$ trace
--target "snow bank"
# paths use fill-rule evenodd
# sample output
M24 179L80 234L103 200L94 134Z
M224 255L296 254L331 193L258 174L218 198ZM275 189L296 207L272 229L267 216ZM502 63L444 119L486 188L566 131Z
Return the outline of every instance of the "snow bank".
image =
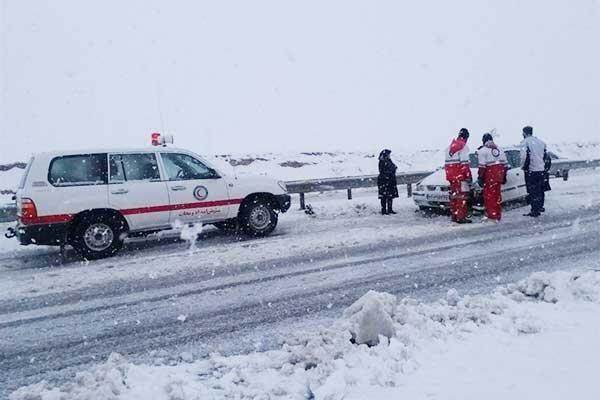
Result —
M393 319L396 307L396 297L387 293L379 293L374 291L370 291L344 311L343 317L334 328L341 330L347 330L351 333L353 342L359 344L376 345L380 343L380 335L389 339L394 336L395 332L393 323Z
M495 354L511 368L518 368L519 354L508 354L503 346L511 347L509 338L531 337L532 343L545 332L557 329L552 319L571 315L574 309L586 310L587 315L598 315L600 310L600 272L589 270L575 272L537 273L518 283L498 288L493 294L461 297L451 289L446 298L432 303L423 303L410 299L404 299L397 303L395 296L371 291L347 309L341 319L328 328L312 334L300 334L290 338L277 350L230 357L213 354L208 359L171 366L165 365L151 366L130 364L116 354L111 355L107 362L87 372L79 373L73 381L58 388L51 387L44 382L19 389L10 396L11 400L90 399L137 399L142 398L165 399L305 399L380 398L402 395L414 373L432 367L440 368L443 374L451 376L461 371L444 370L444 365L427 365L427 352L441 353L458 342L468 347L471 338L484 338L483 346L498 349ZM559 379L569 379L564 370L574 374L590 366L575 363L555 368ZM581 343L574 351L598 352L600 344L596 343ZM577 393L589 394L596 385L592 380L589 387L577 387ZM535 355L535 361L544 364L544 356L553 353L546 351ZM495 340L495 332L502 332L504 343ZM560 327L576 326L582 321L575 321L570 325L561 321ZM493 372L499 365L486 366ZM481 377L469 376L476 382ZM554 342L556 349L563 344ZM483 386L494 383L482 381ZM420 382L420 390L427 389ZM534 394L536 388L527 388ZM551 317L542 318L545 312Z

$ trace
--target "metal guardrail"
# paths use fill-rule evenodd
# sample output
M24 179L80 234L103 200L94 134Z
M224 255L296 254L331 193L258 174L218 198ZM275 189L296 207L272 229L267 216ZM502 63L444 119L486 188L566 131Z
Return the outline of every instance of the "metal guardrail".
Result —
M343 190L347 190L348 199L352 199L352 189L363 188L367 188L377 186L377 175L368 175L364 176L360 176L303 180L285 182L289 193L294 194L299 194L300 204L300 209L305 209L305 193ZM403 173L396 174L398 185L406 185L407 189L407 195L412 197L412 185L434 172L432 171L417 171L419 172Z
M552 166L550 169L549 173L554 176L559 177L563 177L564 180L568 180L569 170L573 169L577 169L590 168L600 167L600 159L595 159L593 160L572 160L574 161L564 160L565 161L557 160L553 161Z
M299 194L300 200L300 208L305 209L305 193L330 191L347 190L348 199L352 199L352 189L373 187L377 186L377 175L367 175L363 176L358 176L304 180L287 181L288 192L292 194ZM600 167L600 159L593 160L554 160L550 172L551 176L561 177L566 181L569 176L569 170L576 169ZM399 185L406 185L407 189L407 195L412 197L412 185L434 172L432 171L417 171L419 172L401 173L397 174L397 180ZM16 209L15 205L7 205L5 206L0 206L0 222L10 222L16 220Z

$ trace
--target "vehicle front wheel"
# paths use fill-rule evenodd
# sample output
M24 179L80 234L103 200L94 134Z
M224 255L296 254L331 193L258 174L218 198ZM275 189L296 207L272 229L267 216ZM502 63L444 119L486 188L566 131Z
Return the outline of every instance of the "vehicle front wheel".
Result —
M115 254L122 248L126 231L124 222L120 218L109 215L95 215L84 217L77 221L72 230L69 242L82 257L88 260L94 260L109 257Z
M251 236L259 237L260 236L265 236L273 232L277 225L278 221L278 216L273 207L268 201L257 199L243 204L239 216L240 226L245 233Z

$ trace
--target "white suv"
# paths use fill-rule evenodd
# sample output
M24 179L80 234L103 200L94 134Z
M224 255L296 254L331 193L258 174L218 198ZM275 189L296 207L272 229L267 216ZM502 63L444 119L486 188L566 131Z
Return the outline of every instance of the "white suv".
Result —
M70 244L86 259L96 259L113 255L120 249L125 238L172 228L176 224L213 224L221 229L237 228L252 236L265 236L275 229L278 219L277 212L286 212L290 207L290 199L284 183L265 177L229 177L218 171L200 156L185 150L163 147L154 147L149 149L60 152L35 154L29 161L16 195L18 224L8 232L17 237L21 244L59 245Z

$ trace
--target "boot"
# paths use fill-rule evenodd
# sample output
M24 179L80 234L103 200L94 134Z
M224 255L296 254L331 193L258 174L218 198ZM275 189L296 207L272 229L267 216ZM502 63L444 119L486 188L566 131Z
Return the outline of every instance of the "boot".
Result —
M387 202L387 208L388 214L398 214L393 210L392 205L393 207L393 200L391 197Z
M381 214L384 215L388 215L387 204L387 200L383 198L381 200Z
M472 223L472 220L466 218L461 220L456 220L456 223L461 224L468 224Z

